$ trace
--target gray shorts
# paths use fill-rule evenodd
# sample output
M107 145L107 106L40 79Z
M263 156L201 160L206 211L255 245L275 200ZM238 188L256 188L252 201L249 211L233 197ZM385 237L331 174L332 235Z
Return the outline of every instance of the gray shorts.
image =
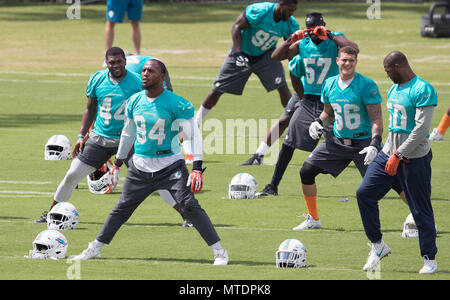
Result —
M77 158L84 163L97 169L99 169L105 163L114 155L117 154L118 146L112 147L107 147L99 145L89 138L84 145L83 151L78 154ZM134 146L130 151L129 156L123 161L128 167L128 162L134 153Z
M271 59L271 55L274 50L269 50L255 61L254 62L250 59L249 68L241 67L237 67L235 61L235 57L230 53L224 62L219 72L217 79L214 83L213 89L220 92L238 95L242 95L243 90L251 74L255 73L259 78L264 87L268 92L277 89L286 85L285 73L281 62Z
M194 226L201 236L209 246L220 240L207 214L201 207L190 190L190 186L186 186L187 181L190 176L183 159L178 161L168 167L157 172L151 173L143 172L137 169L131 159L125 180L123 185L121 197L107 218L100 232L97 237L98 241L109 244L112 239L123 223L125 223L139 205L153 192L159 190L167 190L179 206L183 214Z
M299 101L297 94L293 94L298 100L291 99L290 103L293 103L295 109L290 120L287 132L284 139L283 143L288 146L298 149L310 152L316 147L319 141L311 138L309 134L309 128L312 122L317 118L318 118L323 110L323 104L320 100L320 96L316 95L306 95ZM323 130L326 135L328 130Z
M284 110L284 115L285 115L291 118L293 115L295 111L300 105L301 104L300 102L301 100L296 93L294 93L289 100L289 101Z
M336 177L353 161L358 169L363 178L368 166L364 165L365 154L358 154L362 149L370 145L371 139L355 140L356 139L351 140L351 145L345 145L343 140L336 137L331 133L325 136L325 141L320 144L308 157L305 162L311 164Z

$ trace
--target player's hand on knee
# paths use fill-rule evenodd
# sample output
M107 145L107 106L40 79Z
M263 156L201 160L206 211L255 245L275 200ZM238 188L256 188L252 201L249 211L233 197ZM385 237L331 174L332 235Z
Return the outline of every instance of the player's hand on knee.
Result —
M359 152L359 154L366 154L364 160L364 165L368 165L374 160L378 153L378 149L376 147L372 146L367 146L369 147L366 147Z
M120 166L123 164L122 160L116 159L114 165L111 170L110 173L111 184L114 189L117 185L119 181Z
M319 123L322 121L317 120L312 123L311 124L309 128L309 133L312 139L316 140L320 139L321 136L323 132L323 125Z
M187 183L187 186L190 186L192 194L193 193L197 193L201 191L203 186L203 177L202 175L206 168L202 168L202 160L198 160L193 162L193 168Z

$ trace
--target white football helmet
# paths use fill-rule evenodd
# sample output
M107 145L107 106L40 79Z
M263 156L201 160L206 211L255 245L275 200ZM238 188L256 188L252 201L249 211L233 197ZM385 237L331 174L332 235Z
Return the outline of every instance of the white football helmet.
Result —
M57 134L53 136L49 139L45 145L44 156L45 154L45 160L71 160L71 150L72 146L70 140L66 136Z
M239 173L233 177L229 186L229 199L254 199L257 187L257 183L253 176L247 173Z
M415 221L412 214L410 213L407 217L403 225L403 230L401 236L401 237L406 238L418 238L419 236L418 228L417 227L415 223ZM437 224L435 224L436 231L437 233Z
M109 166L105 163L102 167L93 172L87 176L87 182L90 192L94 194L110 194L115 187L116 186L112 185L110 170Z
M298 240L294 239L287 239L281 243L276 253L276 264L277 268L297 268L306 267L306 258L307 258L305 246Z
M29 250L29 256L25 256L28 258L39 259L61 259L65 258L68 247L68 242L65 236L61 233L56 230L44 230L38 234L33 242L33 250Z
M79 214L74 205L70 203L66 202L60 202L53 207L47 214L47 228L57 230L69 230L76 229L78 224L79 218Z

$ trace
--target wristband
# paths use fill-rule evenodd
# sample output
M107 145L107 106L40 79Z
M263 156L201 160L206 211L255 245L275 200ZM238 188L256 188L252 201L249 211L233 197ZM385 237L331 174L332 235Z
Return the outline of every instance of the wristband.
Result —
M407 163L411 162L410 161L409 159L400 153L396 151L394 152L394 156L398 158L398 159L403 161Z
M327 30L327 35L329 39L333 41L335 37L336 36L332 33L328 31Z
M379 135L375 135L372 139L370 143L370 147L371 146L375 147L379 152L382 147L381 148L382 137Z
M202 171L202 165L203 161L201 160L196 160L198 161L194 161L193 164L193 168L192 168L193 170Z
M323 126L323 122L320 118L316 118L315 121L317 122L322 126Z
M83 135L79 135L78 134L77 139L81 139L79 138L83 139L85 137Z

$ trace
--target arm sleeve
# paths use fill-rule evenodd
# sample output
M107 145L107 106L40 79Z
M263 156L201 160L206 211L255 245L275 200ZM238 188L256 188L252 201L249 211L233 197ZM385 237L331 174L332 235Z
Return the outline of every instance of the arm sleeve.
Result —
M181 127L186 138L186 139L191 141L193 157L194 157L194 161L201 160L203 160L203 151L202 136L200 130L194 121L194 118L191 118L180 123L180 127Z
M424 107L420 107L416 108L415 121L416 124L406 140L398 147L397 151L401 154L407 157L410 157L417 147L426 140L428 134L430 129L433 117L434 110L434 106L428 106Z
M125 122L125 124L121 134L120 141L118 149L116 156L116 158L121 159L125 159L128 155L134 144L134 143L136 136L136 127L135 123L133 119L128 118Z

